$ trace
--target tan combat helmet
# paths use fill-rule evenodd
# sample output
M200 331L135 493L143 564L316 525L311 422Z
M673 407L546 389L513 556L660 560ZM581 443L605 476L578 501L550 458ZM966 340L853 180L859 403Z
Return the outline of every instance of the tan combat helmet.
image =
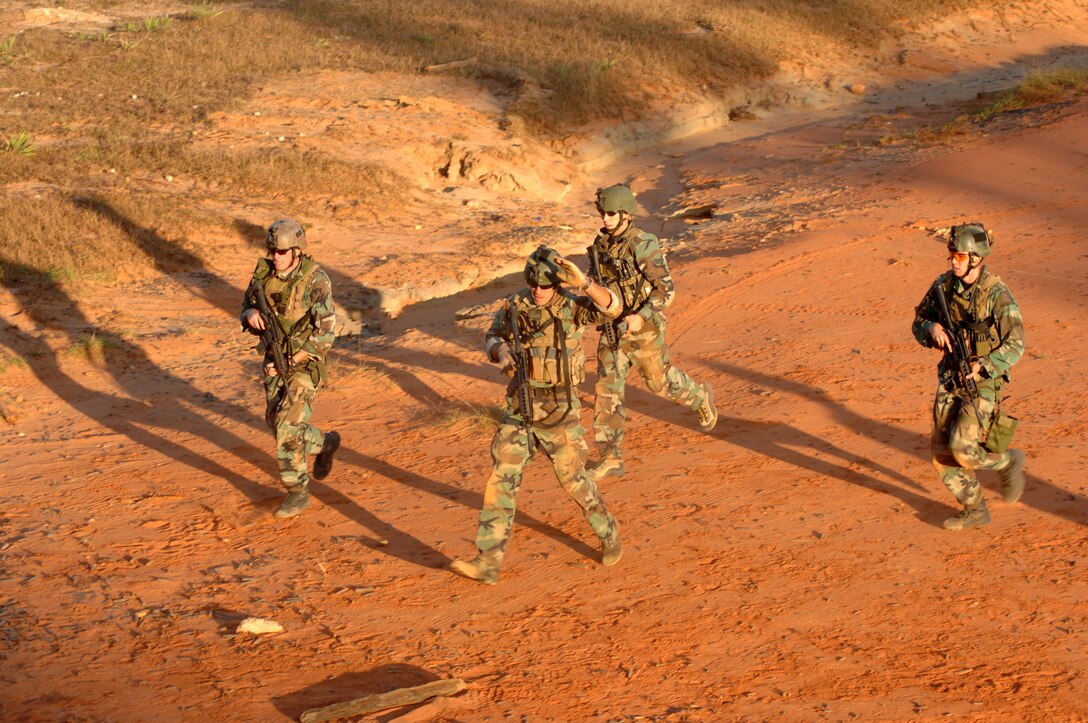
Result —
M304 230L300 224L292 220L283 219L275 222L268 228L265 245L268 250L285 250L293 248L305 249L307 244Z
M554 260L558 253L545 245L541 245L528 257L524 270L524 276L528 284L539 287L549 287L559 284L558 267Z
M993 241L993 236L978 221L952 226L949 233L947 247L950 252L956 252L973 254L983 259L990 254Z
M598 213L609 212L617 212L621 211L633 215L637 212L637 204L633 193L628 187L622 184L618 184L605 188L599 188L596 193L595 202Z

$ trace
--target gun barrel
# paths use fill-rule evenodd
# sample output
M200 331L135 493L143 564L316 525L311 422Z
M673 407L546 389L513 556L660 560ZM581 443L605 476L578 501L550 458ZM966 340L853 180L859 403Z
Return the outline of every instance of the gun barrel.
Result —
M516 387L519 410L526 432L531 434L531 426L533 422L533 412L532 399L528 377L528 360L521 344L520 331L517 311L511 303L508 308L511 323L512 341L516 368L514 383Z
M973 398L977 398L978 394L977 384L970 377L971 372L969 355L961 331L952 319L945 295L943 287L939 284L936 288L936 296L943 323L951 341L951 355L956 368L956 375L959 386Z

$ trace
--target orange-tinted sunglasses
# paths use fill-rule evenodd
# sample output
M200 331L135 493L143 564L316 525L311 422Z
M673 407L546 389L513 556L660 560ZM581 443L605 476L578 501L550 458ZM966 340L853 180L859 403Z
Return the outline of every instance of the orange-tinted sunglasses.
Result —
M960 263L964 262L969 260L970 254L966 252L949 251L948 256L948 260L953 260Z

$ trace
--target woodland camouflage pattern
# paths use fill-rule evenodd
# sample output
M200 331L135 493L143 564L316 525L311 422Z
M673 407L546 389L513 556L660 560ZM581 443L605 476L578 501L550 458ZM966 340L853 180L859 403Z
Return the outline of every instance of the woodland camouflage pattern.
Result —
M289 490L305 490L309 481L306 456L320 453L324 443L324 433L309 423L315 393L326 381L325 358L335 339L335 313L330 279L310 257L303 255L299 264L285 279L276 278L270 259L260 259L244 297L242 313L257 306L255 293L265 293L288 342L287 357L303 349L312 356L308 361L291 367L288 376L288 391L291 401L275 412L276 458L279 466L281 482ZM266 404L270 408L277 403L282 379L265 375ZM258 352L265 354L265 362L271 355L259 345Z
M527 289L512 295L502 309L496 313L487 335L486 349L511 342L510 309L518 314L523 346L530 359L529 379L533 389L534 421L531 432L537 446L551 461L559 483L582 509L586 520L603 545L618 537L617 524L584 467L588 452L584 430L579 420L580 405L575 388L585 375L582 339L585 325L603 322L606 317L588 297L575 296L558 288L553 300L544 306L535 306ZM494 435L491 447L493 470L487 482L479 522L476 544L482 558L496 570L501 565L514 520L516 500L524 468L531 458L533 449L518 410L516 392L512 382L507 391L504 417Z
M642 231L630 224L621 235L614 237L602 229L589 249L597 251L603 284L621 296L623 309L619 317L637 314L647 321L638 333L627 332L619 336L618 349L611 349L603 333L599 341L596 392L594 410L594 437L602 456L620 458L626 413L625 404L626 377L633 367L637 370L650 391L697 411L706 401L706 391L692 377L671 364L666 339L666 318L664 312L675 296L674 284L663 252L656 236Z
M948 353L943 356L938 367L938 384L932 415L931 448L933 462L942 481L959 502L969 509L982 504L982 492L974 471L981 469L1002 469L1010 463L1010 453L992 454L983 445L990 425L997 415L1002 387L1010 381L1009 371L1024 353L1024 331L1020 310L1008 287L995 275L983 268L980 278L968 288L950 270L937 278L917 307L912 332L919 344L930 348L929 328L941 318L935 295L937 287L944 288L951 316L958 326L965 323L977 327L977 331L968 331L967 345L969 354L976 356L983 370L982 378L977 382L980 398L973 405L953 384L955 371Z

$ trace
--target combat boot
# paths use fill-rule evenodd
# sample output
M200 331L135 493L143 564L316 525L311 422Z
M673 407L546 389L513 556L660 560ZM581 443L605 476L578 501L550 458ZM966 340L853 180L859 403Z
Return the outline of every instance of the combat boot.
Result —
M697 410L699 417L700 428L704 431L710 432L715 426L718 420L718 414L713 401L713 390L709 384L705 383L702 386L706 396L703 402Z
M289 490L284 500L273 515L278 518L287 518L297 516L304 510L310 506L310 497L307 489L305 485L300 485L300 489L293 489Z
M985 525L991 523L991 517L987 506L984 500L980 500L977 504L971 507L966 507L960 513L953 517L946 519L943 524L944 528L950 530L960 530Z
M330 431L325 434L322 449L315 458L312 475L314 479L321 480L327 477L332 468L334 455L340 445L341 437L336 431Z
M596 483L609 476L619 476L623 474L625 470L622 458L614 455L606 455L588 470L588 476Z
M455 560L450 564L450 569L459 575L491 585L497 584L499 577L499 565L493 557L485 553L479 555L471 561Z
M603 566L612 566L616 565L622 556L622 544L617 531L609 540L601 539L602 547L602 555L601 562Z
M1025 476L1024 471L1026 456L1022 449L1009 449L1010 462L1006 468L999 470L1003 484L1003 500L1008 503L1013 503L1019 500L1023 493L1025 485Z

